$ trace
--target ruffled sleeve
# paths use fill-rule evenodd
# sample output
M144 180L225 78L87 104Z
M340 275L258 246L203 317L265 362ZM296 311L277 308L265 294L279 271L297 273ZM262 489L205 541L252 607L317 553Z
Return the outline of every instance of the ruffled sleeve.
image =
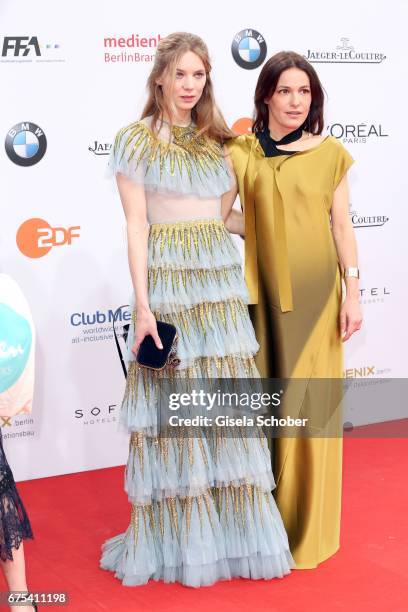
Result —
M205 198L212 197L219 197L224 193L230 190L234 183L234 178L229 171L220 145L214 141L200 137L183 147L155 135L143 120L121 129L117 134L112 148L108 166L110 175L121 173L137 183L144 185L146 190L166 193L170 192L183 195L194 195Z
M119 173L140 184L144 184L148 157L151 152L151 139L147 127L141 122L135 122L126 127L120 129L117 133L112 147L108 164L108 175L113 176Z
M335 190L346 173L354 162L354 160L352 157L342 144L336 139L337 149L334 171L334 176L333 189Z

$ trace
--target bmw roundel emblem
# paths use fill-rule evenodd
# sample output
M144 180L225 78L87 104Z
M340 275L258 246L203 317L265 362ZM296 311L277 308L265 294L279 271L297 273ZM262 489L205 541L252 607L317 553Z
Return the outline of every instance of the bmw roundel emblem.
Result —
M260 66L265 60L267 52L267 46L265 40L261 34L255 30L251 29L244 29L235 35L232 44L231 49L234 60L241 68L248 69L254 69Z
M47 141L43 130L36 124L29 122L23 122L15 125L8 131L5 142L5 150L10 160L16 164L22 166L30 166L39 162L45 154L47 146Z

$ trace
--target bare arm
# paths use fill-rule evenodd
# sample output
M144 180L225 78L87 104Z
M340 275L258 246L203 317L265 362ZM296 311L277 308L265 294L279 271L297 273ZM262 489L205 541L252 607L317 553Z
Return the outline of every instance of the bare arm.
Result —
M245 232L244 216L241 211L236 210L232 208L237 196L238 192L237 184L235 179L235 184L228 193L223 194L221 202L221 213L226 227L230 233L237 234L244 236ZM231 175L235 177L233 166L228 151L224 148L225 159Z
M242 212L235 209L232 209L229 214L225 222L226 227L230 233L239 235L243 238L245 235L245 222L244 217Z
M345 268L352 267L358 267L357 245L353 228L349 214L349 193L347 175L345 175L339 184L334 193L333 201L331 210L332 230L335 244L342 272ZM346 297L341 309L340 320L341 333L344 341L348 340L354 332L360 329L362 322L362 317L359 302L359 279L348 276L345 280L346 292Z
M135 341L132 351L136 354L143 339L148 335L152 336L158 348L162 348L161 342L157 332L157 326L155 318L150 309L148 298L147 279L147 268L148 236L149 228L147 220L146 203L144 187L135 183L123 175L118 173L116 179L127 223L128 258L130 271L136 302L136 328Z

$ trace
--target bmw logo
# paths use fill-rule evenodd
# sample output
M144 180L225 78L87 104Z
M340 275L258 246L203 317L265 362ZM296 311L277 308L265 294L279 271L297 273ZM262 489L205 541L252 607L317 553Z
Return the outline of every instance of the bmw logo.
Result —
M27 122L17 124L10 129L6 137L5 144L6 153L11 161L20 166L30 166L39 162L45 154L47 146L47 141L44 133L40 127L33 123Z
M262 35L255 30L249 29L244 29L235 35L231 48L232 54L235 61L241 68L248 69L254 69L259 67L265 60L267 52L267 45Z

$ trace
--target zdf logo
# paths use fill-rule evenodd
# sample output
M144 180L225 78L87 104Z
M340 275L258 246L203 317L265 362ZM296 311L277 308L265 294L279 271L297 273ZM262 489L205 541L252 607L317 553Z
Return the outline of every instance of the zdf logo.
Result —
M73 240L79 238L79 234L80 226L73 226L68 228L60 227L51 227L47 221L39 218L33 218L24 222L18 229L16 239L17 245L20 251L26 256L32 258L40 258L47 254L53 247L67 245L71 245Z

